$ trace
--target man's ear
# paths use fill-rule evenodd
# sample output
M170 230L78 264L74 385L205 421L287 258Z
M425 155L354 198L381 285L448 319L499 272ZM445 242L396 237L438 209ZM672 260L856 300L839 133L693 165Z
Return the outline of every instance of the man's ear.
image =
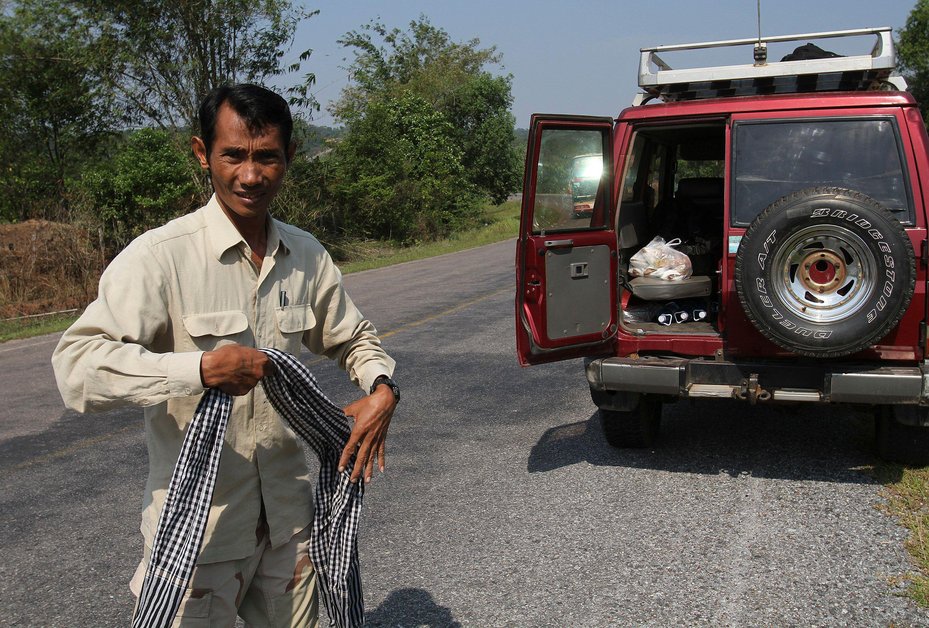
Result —
M287 150L287 163L289 164L293 159L295 155L296 149L296 142L292 141L289 146Z
M202 169L208 170L209 166L205 144L201 137L194 136L191 140L191 147L193 152L200 164Z

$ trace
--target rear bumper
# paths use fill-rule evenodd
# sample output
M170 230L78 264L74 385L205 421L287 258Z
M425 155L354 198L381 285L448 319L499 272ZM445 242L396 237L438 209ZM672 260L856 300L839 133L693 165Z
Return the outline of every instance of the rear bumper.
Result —
M729 361L677 358L651 357L623 358L613 357L590 361L585 370L592 391L642 393L684 398L734 398L752 402L796 402L929 405L929 366L881 366L854 364L779 363L758 361Z

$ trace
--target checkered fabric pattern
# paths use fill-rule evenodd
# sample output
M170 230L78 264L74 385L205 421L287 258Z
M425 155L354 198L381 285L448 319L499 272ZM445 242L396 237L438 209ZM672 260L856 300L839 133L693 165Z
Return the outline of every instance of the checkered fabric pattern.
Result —
M310 555L332 624L340 628L362 626L364 611L357 543L364 488L364 482L351 483L350 471L354 458L343 473L338 471L338 460L351 432L351 423L341 410L322 393L313 375L292 355L273 349L262 349L276 365L275 373L261 380L268 398L282 419L314 450L320 461L320 471L315 490ZM133 628L151 628L171 625L191 576L202 541L212 495L226 427L232 406L231 398L217 389L210 389L203 396L187 432L159 521L153 548L133 622Z
M202 397L186 434L159 520L153 547L132 625L135 628L167 626L171 625L189 581L202 541L213 493L226 428L232 405L231 397L216 389L210 389Z
M338 461L351 433L351 424L340 408L331 402L320 390L314 376L293 355L273 349L263 349L276 364L275 373L262 380L268 399L277 412L300 437L309 444L320 459L320 469L314 497L314 519L312 523L310 557L318 574L321 593L333 624L339 627L361 626L365 617L357 546L357 534L360 521L364 489L364 481L352 482L350 469L354 466L354 455L344 471L338 472Z

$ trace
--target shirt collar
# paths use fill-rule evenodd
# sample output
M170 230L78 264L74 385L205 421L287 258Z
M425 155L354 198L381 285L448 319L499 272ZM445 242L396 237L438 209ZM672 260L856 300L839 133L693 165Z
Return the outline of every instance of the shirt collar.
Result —
M286 231L279 228L279 222L271 216L269 216L268 227L268 250L271 256L275 256L280 252L285 255L289 253L292 247L287 243L288 235Z
M226 251L241 244L245 244L244 239L223 210L215 194L214 194L204 208L204 217L214 257L219 260ZM269 216L267 249L272 256L276 255L279 249L284 253L289 253L291 247L287 245L285 233L278 228L276 220Z

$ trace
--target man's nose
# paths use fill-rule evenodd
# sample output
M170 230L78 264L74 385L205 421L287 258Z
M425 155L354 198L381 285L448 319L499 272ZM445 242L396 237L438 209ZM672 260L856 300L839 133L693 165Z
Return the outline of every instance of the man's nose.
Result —
M240 181L243 185L250 186L254 186L260 184L262 179L261 165L255 161L249 159L244 165L240 173Z

